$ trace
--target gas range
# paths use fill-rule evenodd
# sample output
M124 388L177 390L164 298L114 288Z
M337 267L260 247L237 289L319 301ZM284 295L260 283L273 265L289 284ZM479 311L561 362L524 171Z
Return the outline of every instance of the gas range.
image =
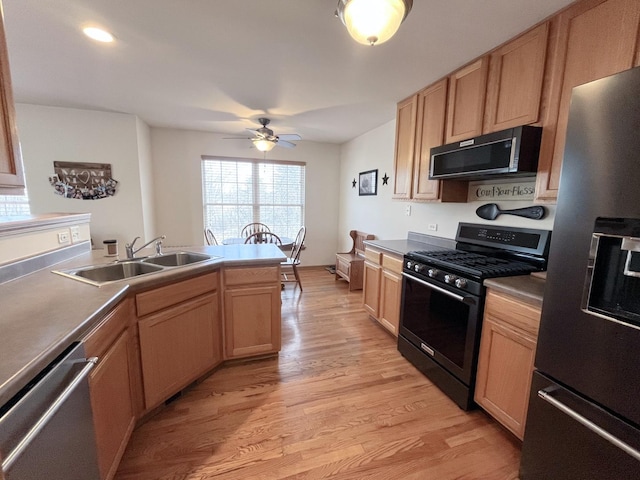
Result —
M404 257L404 272L427 281L446 286L450 289L481 295L483 291L483 280L489 278L522 275L546 269L546 261L551 232L544 230L528 229L512 227L494 227L482 224L460 223L456 237L456 249L448 249L437 247L429 250L408 252Z

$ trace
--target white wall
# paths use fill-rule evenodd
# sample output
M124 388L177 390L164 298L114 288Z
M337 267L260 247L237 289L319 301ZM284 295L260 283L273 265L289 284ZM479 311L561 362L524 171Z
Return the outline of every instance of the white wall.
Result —
M432 203L412 202L392 199L393 187L393 167L395 136L395 119L341 146L339 244L341 249L351 247L351 241L347 234L352 228L374 234L378 239L405 239L408 231L412 231L454 239L457 229L458 222L489 223L496 225L507 225L530 228L552 229L555 212L555 205L546 206L548 213L543 220L533 220L507 215L500 215L495 221L489 222L478 217L474 212L479 206L494 201L479 201L464 203ZM358 180L358 173L378 168L378 194L374 196L358 196L358 187L352 188L352 179ZM502 209L517 208L532 205L531 201L511 201L507 202L497 202ZM428 231L428 224L438 224L438 231ZM382 185L382 178L386 173L390 178L387 185ZM411 215L407 216L405 212L407 204L411 206Z
M225 135L205 132L158 128L151 128L151 139L155 188L156 226L158 233L167 235L167 245L191 245L204 243L201 177L201 155L243 158L261 158L262 154L251 148L247 140L224 140ZM306 163L306 197L305 220L307 229L306 248L302 254L303 265L325 265L335 263L336 242L338 229L338 207L340 146L300 140L295 149L277 148L266 154L267 159L299 161Z
M144 201L141 174L148 175L148 159L144 158L144 125L134 115L24 104L16 104L18 130L22 148L29 199L32 214L56 212L81 213L91 213L91 233L96 247L102 247L102 241L107 238L116 238L123 244L136 236L151 237L156 232L150 231L153 221L145 221L145 217L153 218L153 212L144 212L146 205L148 209L151 202ZM55 194L47 178L54 173L53 161L104 163L112 164L112 177L119 181L117 193L112 197L96 200L67 199ZM141 151L144 159L141 166L140 159Z

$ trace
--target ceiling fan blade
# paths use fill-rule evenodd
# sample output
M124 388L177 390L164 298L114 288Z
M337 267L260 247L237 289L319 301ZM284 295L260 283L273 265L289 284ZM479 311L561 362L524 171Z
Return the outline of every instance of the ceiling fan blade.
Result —
M296 145L290 142L278 138L276 145L279 146L281 146L287 148L292 148L296 147Z
M243 137L238 136L236 137L223 137L223 139L235 139L252 140L253 138L254 137L250 137L242 136Z
M277 136L280 140L291 141L297 141L302 140L301 136L297 134L281 134Z
M254 137L255 138L265 138L267 137L264 133L254 129L251 129L247 128L246 130L251 133Z

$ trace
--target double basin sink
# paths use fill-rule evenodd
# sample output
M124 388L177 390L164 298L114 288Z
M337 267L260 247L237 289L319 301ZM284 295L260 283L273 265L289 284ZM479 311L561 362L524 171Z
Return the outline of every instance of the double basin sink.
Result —
M54 273L97 286L112 282L131 278L153 273L164 271L168 268L185 266L215 258L218 258L209 255L182 251L143 258L118 261L114 263L81 267L75 269L63 270L55 270Z

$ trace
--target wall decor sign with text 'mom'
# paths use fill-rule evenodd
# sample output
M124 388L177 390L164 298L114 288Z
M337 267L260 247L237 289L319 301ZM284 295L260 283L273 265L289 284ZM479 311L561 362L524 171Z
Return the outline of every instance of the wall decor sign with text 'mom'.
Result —
M111 177L111 164L71 162L58 162L54 162L54 175L50 176L49 181L54 188L55 193L66 198L89 200L100 199L115 195L118 182Z

